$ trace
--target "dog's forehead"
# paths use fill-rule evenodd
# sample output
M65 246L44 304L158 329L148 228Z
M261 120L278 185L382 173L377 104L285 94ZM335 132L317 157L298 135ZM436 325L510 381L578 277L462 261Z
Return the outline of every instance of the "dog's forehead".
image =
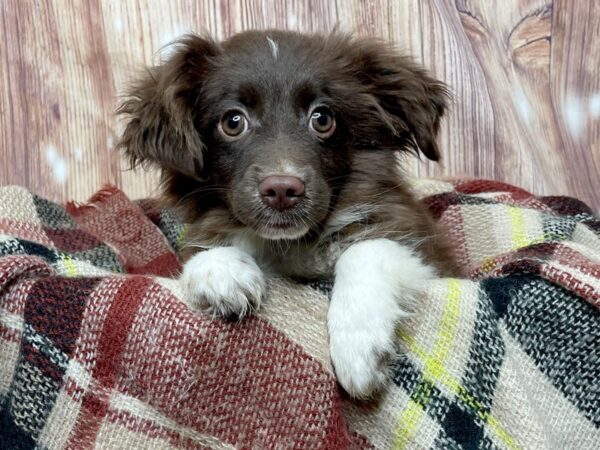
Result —
M229 85L236 83L242 86L252 85L259 90L266 90L272 92L279 89L289 90L298 86L306 85L308 80L315 84L323 79L323 72L319 64L319 58L311 57L311 52L307 45L300 45L296 36L282 35L273 35L265 33L248 33L236 36L224 45L224 52L215 76L222 80L227 80Z
M305 59L309 54L314 53L315 43L314 36L298 35L294 33L289 33L278 31L267 32L253 31L237 34L223 43L223 48L226 55L231 55L240 58L248 57L251 59L262 62L270 61L272 63L280 61L292 62Z

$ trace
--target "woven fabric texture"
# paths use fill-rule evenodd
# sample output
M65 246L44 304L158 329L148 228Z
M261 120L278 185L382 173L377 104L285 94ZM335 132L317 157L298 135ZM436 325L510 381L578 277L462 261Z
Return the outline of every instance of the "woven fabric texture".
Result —
M469 279L439 279L426 287L418 313L398 327L398 356L391 363L392 383L380 397L368 402L351 401L336 385L329 357L326 318L331 281L303 285L279 278L269 279L270 294L261 311L239 323L217 320L188 308L173 277L182 269L177 254L187 228L169 210L156 210L153 200L131 201L114 187L99 192L86 205L58 205L18 187L0 187L0 449L145 449L206 448L284 449L403 448L475 449L598 449L600 438L600 219L585 204L567 197L536 197L511 185L481 180L414 180L415 188L437 219L445 225Z

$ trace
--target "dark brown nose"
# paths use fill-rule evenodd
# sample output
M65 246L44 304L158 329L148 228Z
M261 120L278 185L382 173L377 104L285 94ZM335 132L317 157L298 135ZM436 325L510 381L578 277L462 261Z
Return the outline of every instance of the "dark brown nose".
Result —
M270 207L281 211L287 209L294 207L300 201L304 194L305 190L305 186L303 181L296 177L290 176L267 176L259 185L259 192L264 202Z

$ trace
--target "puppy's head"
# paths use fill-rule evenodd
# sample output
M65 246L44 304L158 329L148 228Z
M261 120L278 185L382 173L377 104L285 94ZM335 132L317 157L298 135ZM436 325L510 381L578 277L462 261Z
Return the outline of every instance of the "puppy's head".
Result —
M120 144L133 163L150 163L162 167L170 196L192 208L220 208L228 210L237 222L267 239L297 239L320 227L335 206L337 197L354 170L352 160L357 153L406 151L421 152L430 160L438 160L439 154L435 139L446 104L447 95L444 86L384 44L370 39L357 39L341 34L311 36L279 31L253 31L239 34L221 43L195 36L188 36L179 41L169 59L161 65L150 70L119 109L130 117Z

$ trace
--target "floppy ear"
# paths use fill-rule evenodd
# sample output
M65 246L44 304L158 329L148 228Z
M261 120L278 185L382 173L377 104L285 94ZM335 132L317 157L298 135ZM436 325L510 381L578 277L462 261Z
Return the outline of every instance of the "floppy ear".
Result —
M218 53L218 46L213 41L189 34L174 44L174 51L168 59L160 65L148 69L147 74L136 83L118 110L118 114L123 114L127 116L126 126L118 145L130 160L132 166L152 164L180 172L191 177L199 177L202 169L202 155L204 147L199 133L196 128L198 109L197 103L200 95L200 91L208 70L208 59Z
M392 131L401 145L417 154L419 150L430 160L439 161L440 155L436 140L442 118L446 110L450 96L445 84L429 76L426 71L414 64L409 58L398 55L393 48L375 40L365 40L357 44L358 53L356 59L363 82L369 86L373 95L381 107L379 111L381 118Z

